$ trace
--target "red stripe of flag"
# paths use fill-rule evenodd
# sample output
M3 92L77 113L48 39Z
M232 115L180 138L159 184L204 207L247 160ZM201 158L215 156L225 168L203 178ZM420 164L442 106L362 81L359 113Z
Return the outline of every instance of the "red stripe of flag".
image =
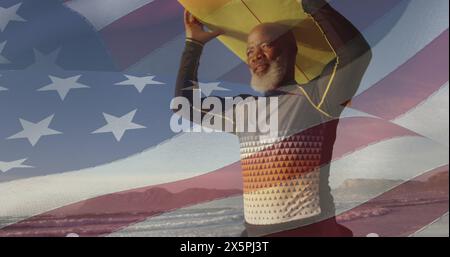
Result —
M436 39L419 52L407 62L391 73L386 77L366 91L352 100L352 108L389 120L393 119L406 112L423 101L435 92L449 80L448 74L449 66L449 47L449 34L447 29Z
M183 18L182 20L183 9L179 3L175 0L157 0L138 9L109 25L100 31L102 37L110 50L114 59L121 69L125 69L140 60L148 54L172 39L183 31Z

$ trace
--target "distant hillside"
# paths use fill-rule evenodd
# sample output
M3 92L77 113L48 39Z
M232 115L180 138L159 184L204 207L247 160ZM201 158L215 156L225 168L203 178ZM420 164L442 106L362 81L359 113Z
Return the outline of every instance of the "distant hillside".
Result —
M348 202L357 201L361 199L366 199L369 197L373 197L377 195L381 192L384 192L394 187L403 183L405 181L399 180L375 179L348 179L332 192L336 202Z
M101 197L101 202L98 198L94 201L89 201L79 208L78 213L89 214L119 214L124 213L128 214L137 213L156 213L166 211L200 202L204 202L240 194L242 194L242 190L226 190L206 189L196 188L190 189L177 193L172 193L165 189L161 188L152 188L142 192L136 192L112 194Z
M429 177L424 181L411 181L407 182L399 181L374 179L370 180L366 179L358 179L348 180L335 190L335 200L340 203L372 200L348 211L339 215L336 219L340 222L348 222L353 220L380 217L395 211L400 214L403 211L413 210L418 206L425 205L429 208L434 208L439 212L442 205L446 203L448 209L449 190L449 178L448 171L435 174ZM389 221L391 222L398 223L397 218ZM380 194L383 192L389 192L385 194Z
M361 199L366 199L369 197L374 197L382 192L385 192L401 184L402 184L402 187L395 189L397 194L402 196L407 195L409 199L418 198L425 198L448 197L449 187L449 174L447 170L446 172L441 172L429 177L426 181L411 181L407 182L400 180L372 179L348 179L343 184L333 191L334 196L336 201L341 202L357 201Z

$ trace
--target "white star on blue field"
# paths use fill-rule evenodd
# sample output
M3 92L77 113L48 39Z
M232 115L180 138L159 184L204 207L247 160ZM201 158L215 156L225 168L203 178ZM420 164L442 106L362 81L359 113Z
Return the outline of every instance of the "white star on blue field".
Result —
M22 160L18 160L9 162L4 162L0 161L0 171L3 172L7 172L10 170L20 168L32 168L32 166L24 165L23 163L28 159L20 159Z
M4 31L11 21L12 22L16 21L20 22L24 22L27 21L17 14L18 9L19 9L22 4L18 2L18 4L5 8L0 6L0 32Z
M202 95L206 96L204 97L209 97L211 96L213 92L220 91L230 91L230 89L224 88L220 86L221 82L208 82L193 81L194 85L194 87L198 87L201 91ZM187 89L187 90L192 89L192 87L188 88Z
M5 40L4 42L0 42L0 64L6 64L11 62L5 57L1 55L4 49L7 42Z
M127 76L127 80L122 81L115 84L116 85L129 86L133 86L137 89L139 93L142 93L144 89L148 86L157 85L164 85L164 83L154 80L155 76L148 76L140 77L128 75L125 75L126 78Z

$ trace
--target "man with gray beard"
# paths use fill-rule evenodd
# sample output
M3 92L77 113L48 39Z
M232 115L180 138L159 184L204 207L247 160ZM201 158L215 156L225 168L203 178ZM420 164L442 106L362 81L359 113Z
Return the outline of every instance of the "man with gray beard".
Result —
M247 52L248 63L252 77L251 78L251 85L254 90L263 93L275 90L284 84L295 81L295 58L297 54L297 49L296 40L289 28L279 24L273 23L264 23L255 27L249 34ZM280 33L285 33L280 35Z
M340 115L357 90L371 58L370 47L359 31L345 18L323 0L302 0L303 8L314 20L321 29L337 57L326 66L320 76L301 86L295 80L295 68L298 49L293 32L286 26L274 23L264 23L257 26L249 33L247 45L247 63L252 74L251 85L253 89L264 94L267 98L277 98L278 104L277 108L278 128L275 135L259 131L234 131L240 142L241 162L242 166L244 210L246 229L241 236L351 236L352 232L336 222L334 202L328 182L333 148L336 137L336 131ZM202 116L206 115L210 110L193 106L193 96L195 92L199 62L204 44L221 34L221 31L205 31L202 24L186 11L185 15L186 41L178 76L175 95L187 98L191 104L191 114L187 118L192 120L195 112ZM231 110L223 109L218 118L235 125L237 117L249 115L242 106L238 105ZM248 95L239 95L244 99L255 97ZM226 114L230 112L236 114L230 119Z

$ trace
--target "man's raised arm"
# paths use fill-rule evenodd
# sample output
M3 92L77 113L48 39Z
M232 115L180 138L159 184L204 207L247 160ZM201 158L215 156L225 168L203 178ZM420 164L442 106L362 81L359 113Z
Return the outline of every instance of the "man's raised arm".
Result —
M216 97L221 103L222 109L213 111L210 109L203 108L205 98L201 98L201 92L199 91L197 74L204 45L221 34L221 31L215 31L209 32L204 30L203 25L192 15L185 10L184 19L186 34L186 41L179 68L175 90L175 97L181 97L186 100L189 107L189 115L179 111L180 107L174 106L174 111L181 115L184 118L199 124L209 126L216 129L222 129L226 128L226 123L233 123L233 120L227 119L225 111L225 102L223 98ZM221 126L213 126L213 124L201 124L201 122L205 116L209 114L215 125L219 118ZM198 97L198 106L196 106L195 97Z
M195 41L191 39L186 39L185 46L184 50L182 55L177 78L175 90L175 97L184 97L188 99L192 104L193 100L194 89L198 87L195 82L198 81L197 75L197 71L199 66L200 59L203 49L203 43Z
M318 80L317 89L317 93L314 97L319 108L333 116L338 116L346 103L349 102L357 91L358 87L372 57L371 53L370 46L356 27L324 0L302 0L303 7L306 12L313 17L318 26L320 27L337 57L334 61L327 66Z

